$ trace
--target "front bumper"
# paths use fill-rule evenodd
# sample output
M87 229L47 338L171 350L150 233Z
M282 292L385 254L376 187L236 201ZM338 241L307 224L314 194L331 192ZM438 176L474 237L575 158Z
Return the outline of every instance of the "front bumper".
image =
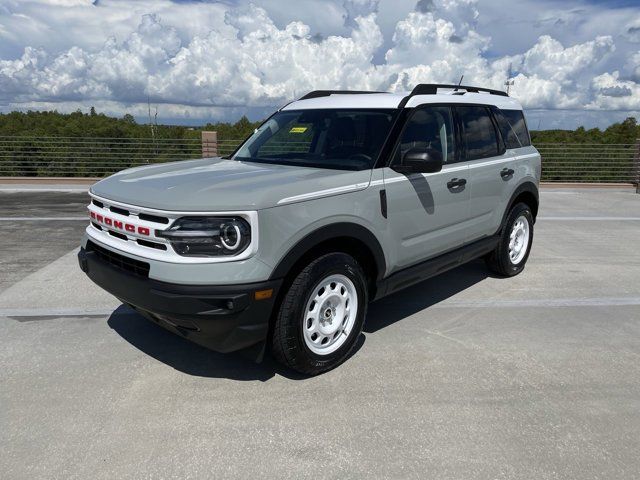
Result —
M121 269L109 263L92 251L81 248L78 257L80 266L93 282L142 314L165 328L185 338L218 352L228 352L243 349L258 344L266 339L271 315L281 280L247 284L217 286L185 285L173 284L159 281ZM255 292L274 289L270 298L255 300Z

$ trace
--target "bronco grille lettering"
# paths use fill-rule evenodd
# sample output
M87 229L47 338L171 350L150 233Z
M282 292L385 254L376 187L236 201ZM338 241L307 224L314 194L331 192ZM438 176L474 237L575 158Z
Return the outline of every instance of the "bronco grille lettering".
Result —
M150 236L150 229L146 227L138 226L129 223L125 223L96 213L90 210L90 217L98 223L103 224L110 227L132 233L137 233L144 236Z

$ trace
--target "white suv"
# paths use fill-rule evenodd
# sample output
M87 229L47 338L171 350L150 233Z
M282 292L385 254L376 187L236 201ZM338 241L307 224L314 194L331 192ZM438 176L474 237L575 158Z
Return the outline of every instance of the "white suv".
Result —
M520 104L503 92L475 87L448 85L418 85L409 95L369 92L315 91L277 111L228 158L213 158L133 168L104 179L91 188L90 220L79 257L81 267L92 280L151 320L174 332L217 351L248 350L260 359L267 348L284 364L308 374L317 374L344 362L361 332L369 302L483 255L491 269L507 277L521 272L528 258L538 206L538 187L541 170L540 156L532 145Z

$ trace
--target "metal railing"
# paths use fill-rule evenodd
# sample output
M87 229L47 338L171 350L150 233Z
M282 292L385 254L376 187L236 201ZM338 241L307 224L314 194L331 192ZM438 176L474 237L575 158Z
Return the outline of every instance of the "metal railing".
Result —
M638 183L640 144L558 144L542 143L535 145L542 157L542 181L549 182L608 183Z
M102 177L126 168L149 164L198 158L213 151L222 156L231 153L241 141L240 139L217 139L215 143L205 142L202 138L161 139L139 138L29 137L0 137L0 176ZM640 171L640 142L632 144L575 144L541 143L536 145L542 156L542 181L551 182L638 183Z

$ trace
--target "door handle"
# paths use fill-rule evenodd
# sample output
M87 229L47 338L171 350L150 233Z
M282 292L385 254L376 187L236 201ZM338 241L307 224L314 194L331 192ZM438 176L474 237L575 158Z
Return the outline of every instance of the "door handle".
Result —
M513 169L509 168L503 168L505 169L501 170L500 174L503 179L505 179L512 176L515 173Z
M467 181L463 178L459 179L458 178L454 178L448 182L447 185L448 188L451 189L457 188L466 185Z

